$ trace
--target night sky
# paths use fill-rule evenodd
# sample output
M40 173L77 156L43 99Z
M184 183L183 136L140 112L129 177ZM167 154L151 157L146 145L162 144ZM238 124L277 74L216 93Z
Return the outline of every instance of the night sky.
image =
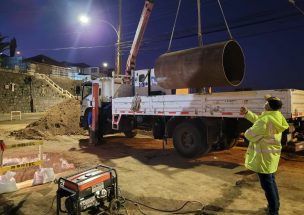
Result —
M24 58L31 57L40 54L46 55L59 61L67 61L77 63L86 63L92 66L100 66L102 62L108 62L110 67L114 67L116 34L112 28L97 20L105 20L116 26L118 25L118 0L0 0L0 33L9 39L16 37L18 48ZM233 36L240 44L244 52L246 67L245 78L240 87L257 89L288 88L304 89L304 15L286 0L221 0L224 11ZM136 69L152 68L158 56L167 51L178 3L178 0L155 0L154 6L141 48L137 60ZM197 7L196 0L182 0L171 50L180 50L194 47L198 45L197 32ZM208 44L229 39L220 10L216 0L201 0L203 40L204 44ZM124 70L127 58L145 0L122 0L122 46L123 50L122 69ZM84 26L79 23L78 18L79 14L88 14L91 18L91 24ZM304 0L296 0L296 5L304 11Z

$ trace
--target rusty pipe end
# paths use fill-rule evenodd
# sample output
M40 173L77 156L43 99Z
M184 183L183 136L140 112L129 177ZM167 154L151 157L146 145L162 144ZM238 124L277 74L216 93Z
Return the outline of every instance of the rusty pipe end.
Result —
M229 85L233 86L237 86L241 84L244 78L245 68L245 61L242 49L238 43L234 40L228 40L223 50L223 58L222 56L223 62L223 71Z
M157 60L155 66L155 73L159 87L160 86L167 89L190 88L212 87L231 86L238 86L242 81L244 77L244 71L245 67L243 51L238 43L233 40L216 43L190 49L182 50L161 55Z

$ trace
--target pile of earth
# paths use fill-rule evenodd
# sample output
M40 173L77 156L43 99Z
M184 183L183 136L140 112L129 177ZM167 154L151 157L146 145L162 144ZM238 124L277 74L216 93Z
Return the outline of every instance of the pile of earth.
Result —
M80 111L80 105L78 100L73 99L69 99L50 108L43 117L36 121L29 124L26 128L16 131L15 131L10 134L19 139L50 139L57 135L82 135L86 134L85 130L79 127Z

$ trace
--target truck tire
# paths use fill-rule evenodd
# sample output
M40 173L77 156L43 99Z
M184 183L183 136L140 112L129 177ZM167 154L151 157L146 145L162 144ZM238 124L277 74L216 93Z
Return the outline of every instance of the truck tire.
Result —
M228 118L224 118L226 119L222 119L219 125L222 129L223 126L222 134L217 136L221 136L221 137L218 143L215 147L216 150L227 150L235 146L238 142L239 135L238 126L240 120Z
M211 147L207 145L207 139L206 130L204 126L200 126L197 122L191 121L187 121L185 122L180 123L182 124L177 125L173 132L173 142L175 150L182 156L187 158L191 158L195 157L199 155L208 153Z
M238 140L237 142L238 138L228 137L230 136L224 136L222 141L220 145L220 149L227 150L235 146L238 142Z
M132 138L136 136L137 134L137 132L136 131L128 130L130 131L125 131L123 132L125 136L125 137L130 138Z

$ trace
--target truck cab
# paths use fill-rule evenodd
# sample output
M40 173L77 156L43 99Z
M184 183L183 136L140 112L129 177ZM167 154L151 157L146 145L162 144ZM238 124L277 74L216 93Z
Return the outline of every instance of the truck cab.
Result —
M115 77L113 73L113 77L102 77L92 80L87 80L82 83L81 90L81 99L80 103L81 107L80 122L80 127L87 129L89 128L88 119L91 111L92 114L93 102L92 92L93 84L97 83L99 88L98 93L98 102L97 106L100 110L101 115L99 121L103 123L106 121L111 125L112 121L112 114L111 110L112 106L111 107L112 98L117 97L126 97L133 96L134 91L131 85L125 84L123 82L124 76L120 75ZM108 133L112 133L110 127L107 132L103 131L103 132ZM103 128L110 126L103 126Z

